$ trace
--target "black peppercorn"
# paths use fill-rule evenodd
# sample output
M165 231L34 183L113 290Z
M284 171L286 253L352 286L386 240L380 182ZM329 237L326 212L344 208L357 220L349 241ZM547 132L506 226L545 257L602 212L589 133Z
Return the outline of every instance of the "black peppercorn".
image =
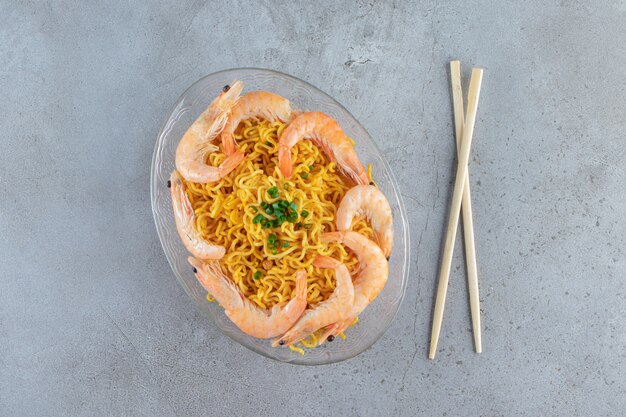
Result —
M223 92L228 92L230 89L230 85L225 85L223 88Z
M330 335L327 337L327 341L330 342L334 341L335 337L336 336Z
M167 187L170 188L171 188L171 182L169 179L167 182Z

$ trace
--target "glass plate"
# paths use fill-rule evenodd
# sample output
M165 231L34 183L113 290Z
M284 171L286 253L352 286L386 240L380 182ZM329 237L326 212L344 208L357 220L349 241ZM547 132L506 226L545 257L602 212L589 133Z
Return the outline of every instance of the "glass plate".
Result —
M267 69L251 68L236 68L222 71L208 75L196 82L183 93L166 119L157 139L154 151L151 169L151 201L156 228L166 256L178 281L197 306L224 334L253 351L270 358L284 362L307 365L327 364L352 358L370 347L383 335L397 313L405 292L409 268L409 228L404 205L390 167L366 130L344 107L327 94L306 82L289 75ZM306 349L304 356L285 347L272 348L269 340L257 339L244 334L228 319L219 304L207 302L206 292L197 281L187 260L188 253L179 238L173 217L170 194L166 184L174 167L174 157L177 144L187 129L226 84L230 84L235 80L244 81L244 92L259 90L271 91L289 99L295 109L324 112L336 119L344 130L356 143L355 148L363 166L371 163L374 179L389 201L394 217L394 244L389 266L389 276L385 287L374 301L360 316L358 323L346 331L347 339L338 338L334 341L312 349Z

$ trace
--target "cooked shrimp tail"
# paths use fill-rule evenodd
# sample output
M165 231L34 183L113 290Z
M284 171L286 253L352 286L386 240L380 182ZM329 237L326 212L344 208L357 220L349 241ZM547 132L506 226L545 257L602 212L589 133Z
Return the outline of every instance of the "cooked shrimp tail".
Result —
M285 310L296 309L300 311L298 315L299 318L306 306L307 292L307 274L305 270L299 270L296 274L296 283L294 293L294 298L285 306ZM302 307L302 300L304 300L304 307Z
M175 169L170 176L170 190L173 207L173 212L178 233L186 249L196 257L202 259L221 259L225 253L225 247L213 244L202 237L196 226L196 219L195 214L186 192L186 188L180 175Z
M278 165L279 169L286 178L290 178L292 175L293 167L291 151L291 148L288 147L279 143L278 150Z
M342 263L337 260L333 258L327 256L317 255L313 262L313 265L319 268L326 269L336 268Z

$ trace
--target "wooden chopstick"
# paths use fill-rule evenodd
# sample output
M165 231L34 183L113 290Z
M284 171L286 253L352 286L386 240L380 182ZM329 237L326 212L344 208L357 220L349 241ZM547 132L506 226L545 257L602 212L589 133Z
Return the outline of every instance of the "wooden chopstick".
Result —
M482 353L482 348L480 318L480 310L476 255L475 250L473 220L469 176L469 171L465 181L462 198L462 212L468 283L471 316L475 347L476 353ZM461 145L464 120L463 97L462 93L460 61L450 61L450 68L453 102L457 151L460 151Z
M458 153L457 173L455 180L443 255L439 278L433 321L429 354L429 359L434 359L441 327L453 252L460 213L463 191L467 174L467 168L475 121L482 79L483 70L475 67L472 72L468 94L467 112L462 137L461 148Z

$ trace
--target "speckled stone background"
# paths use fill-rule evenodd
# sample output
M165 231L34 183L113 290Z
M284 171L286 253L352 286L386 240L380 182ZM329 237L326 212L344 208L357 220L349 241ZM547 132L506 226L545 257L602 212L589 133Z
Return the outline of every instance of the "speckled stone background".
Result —
M458 2L302 2L174 1L40 2L0 0L0 126L0 416L321 416L485 416L508 415L616 416L626 414L626 116L626 3L622 1L583 2L573 1ZM388 333L368 351L344 363L312 368L283 365L258 356L223 336L202 317L178 285L164 258L152 220L148 184L151 155L159 127L179 94L202 75L239 65L269 67L303 78L334 96L365 124L397 173L410 218L413 253L407 296ZM439 353L435 362L426 359L434 294L453 175L454 151L448 60L461 59L466 77L472 65L484 67L485 73L470 165L483 315L484 354L473 353L461 244L457 245Z

